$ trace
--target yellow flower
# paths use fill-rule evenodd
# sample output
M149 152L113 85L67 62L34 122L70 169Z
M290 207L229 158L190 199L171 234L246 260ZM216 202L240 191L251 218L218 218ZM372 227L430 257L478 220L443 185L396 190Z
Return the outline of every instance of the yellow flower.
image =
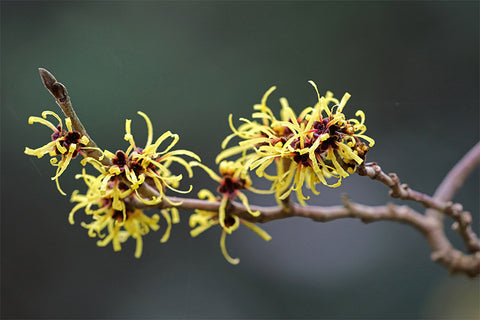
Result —
M236 136L243 139L238 146L234 146L227 149L222 152L217 156L216 161L218 163L222 160L236 154L242 153L252 149L253 148L262 145L280 142L287 133L283 127L278 125L278 121L266 104L268 97L277 87L271 87L264 95L260 104L254 105L254 109L259 111L252 114L252 118L261 120L261 124L255 121L251 121L242 117L240 120L245 122L236 129L232 121L232 114L229 115L229 124L233 133L226 137L222 143L222 149L225 149L229 141Z
M63 127L61 119L57 114L51 111L44 111L42 114L42 118L31 116L28 121L31 124L38 122L52 129L53 133L51 137L52 141L41 147L36 149L31 149L26 147L24 152L29 155L33 155L40 158L47 154L51 155L50 163L57 168L55 176L51 179L56 181L57 188L62 195L66 195L61 189L59 183L58 178L67 168L71 160L76 157L78 153L83 154L82 149L92 149L85 146L89 143L89 139L78 132L73 130L72 123L70 118L66 118L65 122L67 130ZM54 117L58 120L59 124L56 126L46 119L47 115L50 115ZM58 161L57 156L61 157L60 161Z
M266 105L266 99L272 90L267 91L261 104L253 107L261 113L254 113L251 117L262 119L262 124L242 119L246 123L235 129L231 123L233 134L227 137L222 145L224 149L233 136L237 136L244 140L237 145L225 150L217 156L217 161L233 155L241 153L241 157L249 170L256 170L257 175L272 181L272 188L275 192L278 201L286 199L292 191L296 192L299 202L303 204L307 198L303 194L302 190L304 183L315 194L319 193L314 186L319 183L332 187L336 187L340 185L343 178L356 171L357 166L364 162L367 152L374 144L374 140L364 134L366 130L364 113L360 110L355 113L360 119L346 119L342 111L350 96L347 92L340 101L334 98L332 93L328 92L324 97L320 97L316 85L311 82L317 92L318 102L314 107L307 107L297 116L284 97L280 99L282 107L281 114L281 120L276 120ZM271 175L264 172L272 163L276 163L276 174ZM331 178L337 179L333 184L326 181ZM367 140L368 146L359 139Z
M131 131L131 120L126 120L126 132L124 139L130 143L128 148L125 152L120 150L114 154L108 150L104 151L104 155L111 160L112 165L106 166L92 158L85 158L82 163L85 164L89 161L101 174L101 180L100 189L104 194L108 184L113 180L118 180L127 184L129 189L136 194L136 198L148 205L154 205L159 203L164 199L169 199L164 197L166 187L176 192L187 193L191 191L192 187L186 191L178 190L179 183L183 175L173 175L169 169L170 165L175 162L183 166L191 178L193 174L190 164L180 156L188 156L200 161L196 154L187 150L171 150L179 140L179 136L168 131L161 136L152 144L153 136L153 131L151 122L147 115L142 112L138 112L146 121L148 132L147 142L144 148L137 147ZM153 196L149 199L146 199L139 194L138 189L143 185L146 189L154 188L159 195ZM170 138L172 139L168 146L161 151L157 150L163 142Z
M242 161L241 160L236 162L230 161L222 161L219 166L219 172L221 176L218 175L212 170L206 166L198 162L192 161L191 166L199 166L207 172L211 178L219 183L218 192L223 196L221 200L219 211L219 222L222 227L225 228L226 208L229 200L232 200L238 197L251 215L257 217L261 212L251 210L249 205L247 196L240 190L246 189L258 193L272 193L269 191L265 191L256 189L251 186L252 182L248 174Z
M221 252L227 261L232 264L239 264L239 258L232 258L228 253L226 249L225 239L227 234L229 234L238 229L241 223L246 226L256 233L266 241L271 240L271 236L262 229L254 224L239 218L235 215L230 215L223 219L222 233L220 243ZM219 218L219 213L217 212L201 210L195 210L195 214L190 216L189 225L193 228L190 233L192 237L195 237L206 230L215 225L221 224L222 219ZM199 198L214 202L219 201L209 190L203 189L198 194Z
M132 199L132 194L131 190L121 190L126 187L124 184L114 181L108 184L106 194L101 194L98 189L99 177L88 175L83 171L82 175L77 175L77 178L83 178L88 187L86 195L80 194L76 191L72 194L71 201L77 203L71 211L69 215L69 223L74 224L74 215L79 209L84 209L85 213L92 216L93 221L89 223L82 222L82 226L86 228L90 237L98 237L102 239L97 241L97 245L102 247L112 243L114 251L121 251L121 245L131 237L136 240L135 258L140 258L143 248L143 237L151 230L155 231L159 229L158 223L160 218L157 213L149 217L141 209L130 209L128 204ZM176 208L170 209L162 209L160 212L165 219L168 225L164 235L161 239L162 243L167 241L170 234L172 223L179 223L179 214Z

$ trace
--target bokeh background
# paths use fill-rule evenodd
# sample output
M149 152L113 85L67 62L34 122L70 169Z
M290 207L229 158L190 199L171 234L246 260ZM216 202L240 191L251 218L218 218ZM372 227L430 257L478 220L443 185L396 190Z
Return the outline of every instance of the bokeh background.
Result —
M263 224L274 240L267 243L247 229L240 229L226 240L230 255L242 258L238 267L227 264L219 250L220 229L211 230L194 239L189 236L188 212L182 212L182 223L174 227L169 242L161 245L162 230L144 238L144 254L135 260L133 239L120 252L98 247L79 224L86 217L78 212L75 226L68 224L69 198L60 195L50 177L55 174L46 157L39 160L23 154L25 146L36 147L46 144L51 134L47 127L27 124L28 117L49 110L60 111L40 81L36 68L47 68L67 87L78 114L97 144L114 152L128 145L123 139L125 118L132 119L137 142L145 141L146 129L137 109L146 112L154 122L155 137L168 130L181 134L179 146L197 152L206 164L213 166L223 137L230 133L226 119L231 112L236 118L249 116L265 91L274 84L278 88L268 101L271 108L279 111L278 98L286 96L296 111L316 102L316 94L307 81L314 80L322 92L330 89L340 98L346 90L353 95L345 110L350 117L360 107L367 115L368 134L378 142L368 155L387 171L394 171L414 188L432 194L448 170L479 138L479 2L400 2L164 2L111 1L67 2L1 2L1 318L178 318L267 319L271 318L366 319L477 319L479 315L479 281L460 276L451 277L444 268L430 261L430 250L422 236L410 227L383 221L367 225L355 220L342 220L323 224L297 218ZM321 188L321 196L311 199L310 204L327 205L340 204L342 192L361 203L379 205L392 201L385 186L366 178L351 176L338 189ZM474 231L479 232L479 173L477 169L455 198L474 214ZM82 167L76 162L60 179L65 192L86 188L72 176ZM203 187L216 187L200 169L192 181L196 192ZM250 196L250 203L275 204L268 196ZM459 236L449 231L452 241L463 249Z

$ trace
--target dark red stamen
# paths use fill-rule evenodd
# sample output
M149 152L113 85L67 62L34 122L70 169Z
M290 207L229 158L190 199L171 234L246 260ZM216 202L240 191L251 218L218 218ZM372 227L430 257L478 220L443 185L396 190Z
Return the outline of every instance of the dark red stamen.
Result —
M142 171L143 173L143 168L139 162L137 161L133 162L132 164L132 162L130 163L129 168L137 175L139 175Z
M120 222L122 222L124 217L123 215L123 211L115 210L114 211L112 215L112 219L116 220ZM128 215L128 211L126 211L126 219L128 219L129 213Z
M233 224L234 226L235 220L233 217L229 216L224 219L224 223L227 228L232 226Z
M221 184L218 189L218 192L224 194L228 195L230 197L235 196L238 190L242 189L246 189L245 188L246 181L243 179L234 179L230 177L224 177L224 178Z
M116 157L112 159L112 164L116 165L121 168L123 169L123 168L127 163L127 159L126 155L123 151L119 150L115 153Z
M65 136L64 143L66 143L69 145L73 143L78 143L78 141L81 137L81 135L79 132L75 131L71 132L68 132Z
M294 161L305 166L310 166L310 163L309 154L307 153L303 154L296 154L294 157Z

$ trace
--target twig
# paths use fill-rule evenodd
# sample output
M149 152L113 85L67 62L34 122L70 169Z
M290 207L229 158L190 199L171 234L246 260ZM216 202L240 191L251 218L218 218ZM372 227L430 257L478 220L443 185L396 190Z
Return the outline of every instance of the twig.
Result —
M390 188L390 195L395 198L400 198L404 200L412 200L421 203L427 210L431 209L453 218L455 222L451 227L461 235L468 251L472 253L480 251L480 240L471 228L472 217L470 213L463 210L463 205L446 201L435 197L433 198L427 195L411 189L407 184L400 184L400 180L395 173L385 174L377 163L368 163L358 168L358 175L367 176L383 183ZM440 195L453 195L454 191L459 188L459 183L463 183L466 176L480 159L480 142L459 162L463 163L454 167L454 174L448 174L446 180L454 184L453 188L445 187L441 188ZM436 218L442 225L441 219L435 217L435 215L427 215L427 216ZM456 178L455 173L462 177Z
M72 122L73 129L77 131L83 135L88 137L89 141L87 147L98 148L98 147L91 137L89 136L80 120L76 114L74 110L69 96L66 87L61 83L57 82L56 78L48 71L43 68L38 68L43 84L56 100L56 102L63 112L65 116L70 118ZM84 149L87 155L101 161L104 165L109 165L111 161L107 158L102 158L102 153L95 149Z
M477 142L462 158L448 173L438 187L435 192L433 198L440 200L447 201L452 199L456 192L463 184L466 179L475 167L480 164L480 142Z
M251 205L251 210L260 211L260 215L256 217L251 215L243 204L233 201L227 209L227 214L237 216L242 219L252 222L261 223L292 217L302 217L311 219L317 222L327 222L339 219L350 218L356 218L365 223L369 223L383 220L400 222L411 226L418 230L426 239L432 250L431 259L443 265L452 273L462 273L474 278L480 274L480 251L473 254L465 254L454 248L446 237L441 224L435 218L423 215L409 207L390 204L383 206L367 206L352 202L344 196L344 206L331 206L327 207L317 206L304 206L291 202L287 205L266 207ZM171 202L182 204L175 206L179 209L194 210L218 211L221 203L203 200L174 197L169 197L169 201L165 200L154 207L162 209L174 207ZM145 208L151 207L137 201L134 207Z
M344 196L344 206L331 206L327 207L317 206L304 206L291 202L287 205L266 207L251 205L251 210L260 212L259 216L255 217L250 214L244 205L235 201L231 202L227 209L227 214L237 216L242 219L252 222L261 223L292 217L302 217L311 219L317 222L328 222L334 220L346 218L356 218L365 223L386 220L400 222L411 226L418 230L426 239L432 250L431 259L445 266L452 274L462 273L474 278L480 274L480 251L472 254L465 254L452 247L443 230L443 225L433 217L423 215L407 206L401 206L390 204L383 206L367 206L352 202ZM174 197L169 197L169 201L165 200L154 207L162 209L174 207L171 202L182 204L175 206L179 209L192 210L218 211L221 203L203 200ZM135 207L142 208L152 207L136 201Z
M437 200L427 195L412 189L406 184L401 184L398 176L394 173L385 174L378 164L373 162L374 163L368 163L359 167L357 173L362 176L367 176L372 179L377 180L388 186L391 189L389 193L392 198L399 198L403 200L412 200L420 203L427 208L433 208L443 212L447 207L444 201Z

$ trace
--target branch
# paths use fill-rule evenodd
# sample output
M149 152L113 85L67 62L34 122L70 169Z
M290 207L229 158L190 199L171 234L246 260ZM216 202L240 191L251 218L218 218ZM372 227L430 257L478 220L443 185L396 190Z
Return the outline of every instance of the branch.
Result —
M66 117L70 118L72 122L73 130L80 132L84 136L88 137L89 141L87 147L92 148L99 148L90 136L89 136L80 120L76 114L74 110L69 96L66 87L61 83L57 82L56 78L48 71L43 68L38 68L43 84L56 100L57 105L61 108ZM84 149L88 157L92 157L100 161L106 165L110 164L110 159L102 157L102 153L95 149Z
M256 223L265 223L270 221L292 217L299 217L308 218L318 222L327 222L339 219L350 218L360 219L363 223L369 223L377 221L394 221L403 223L411 226L418 230L426 239L432 250L431 259L446 267L452 274L463 273L473 278L480 274L480 251L473 254L465 254L453 247L444 234L443 227L435 218L423 215L409 207L390 204L383 206L368 206L352 202L345 195L344 200L344 206L302 206L292 202L278 206L265 207L252 205L250 207L252 211L259 211L260 215L256 217L252 216L244 205L232 200L227 207L227 215L235 215L244 220ZM175 208L187 210L201 210L218 212L221 203L204 200L175 197L168 197L168 199L155 206L149 206L135 200L132 205L137 208L157 208L162 209L174 207L170 202L182 203Z
M367 176L374 180L377 180L388 186L391 189L389 193L392 198L399 198L403 200L412 200L420 203L427 208L433 208L439 211L444 212L448 210L448 207L444 201L440 201L420 192L413 190L406 184L401 184L398 176L394 173L385 174L377 163L374 162L359 166L357 173L362 176Z
M444 214L452 218L455 222L452 226L461 236L469 252L474 253L480 251L480 241L471 228L472 217L470 213L463 210L463 205L447 201L421 193L412 189L406 184L401 184L398 176L394 173L387 174L383 172L380 166L375 163L368 163L358 168L358 174L362 176L366 176L379 181L386 185L390 188L390 196L404 200L412 200L420 203L427 209L435 210ZM466 176L474 167L474 162L480 160L480 142L461 161L462 165L457 166L456 172L462 176L459 179L452 174L447 175L448 181L455 181L455 188L459 189L457 183L463 182ZM452 188L444 187L442 193L446 192L453 193ZM429 217L435 217L430 214Z
M463 184L466 179L472 171L480 162L480 142L477 142L469 151L468 153L464 155L460 161L456 163L454 167L450 170L436 190L433 197L439 200L447 201L452 199L456 192ZM444 216L442 215L437 215L435 210L427 210L426 213L428 215L436 215L438 219Z

